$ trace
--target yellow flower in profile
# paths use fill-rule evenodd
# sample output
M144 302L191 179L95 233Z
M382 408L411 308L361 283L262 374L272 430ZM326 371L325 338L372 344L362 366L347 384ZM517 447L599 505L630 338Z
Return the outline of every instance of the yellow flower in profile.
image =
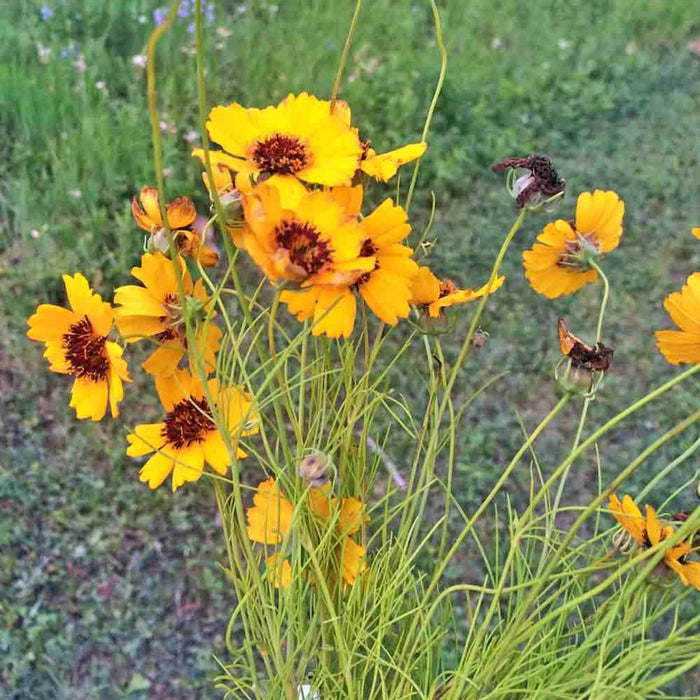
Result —
M109 402L112 417L120 415L118 405L123 397L123 381L130 381L126 363L122 358L123 350L119 345L107 339L112 328L114 313L112 307L97 294L93 293L85 277L78 272L74 276L62 275L70 309L42 303L28 320L29 330L26 335L31 339L46 343L44 356L49 360L51 370L57 373L68 374L75 378L71 392L70 406L75 409L77 418L98 421L104 417Z
M356 279L359 274L374 268L374 258L361 258L363 231L356 219L351 218L334 198L331 192L323 191L308 192L298 183L291 181L280 187L265 183L257 186L244 200L245 228L233 238L238 246L244 248L273 283L287 281L306 285L321 284L339 284Z
M366 564L364 558L366 550L351 538L369 518L365 512L363 503L354 497L338 499L331 496L330 483L322 487L309 489L308 496L309 511L324 522L337 515L335 530L341 541L338 548L343 579L352 586L360 573L366 571ZM253 506L246 511L248 537L253 541L268 545L280 544L290 530L295 508L282 492L273 477L259 484L253 499ZM275 554L267 559L270 579L278 587L286 587L291 582L291 567L287 560L279 561L279 553Z
M366 174L379 181L386 182L394 176L400 166L418 159L425 153L428 145L424 142L409 144L382 154L377 154L371 147L367 149L360 162L360 169Z
M355 292L359 293L369 308L385 323L393 325L410 314L411 283L418 270L417 264L412 260L413 250L401 243L410 234L411 228L407 221L407 214L400 206L396 206L388 199L360 222L362 237L360 253L363 259L372 263L370 268L340 285L337 279L317 279L311 288L300 291L284 291L280 299L300 321L314 319L313 335L324 334L331 338L348 337L354 328L356 317L356 303ZM335 188L330 195L338 202L342 204L346 214L354 219L358 216L362 201L362 187L349 188ZM323 284L329 280L333 284Z
M357 133L341 120L331 113L331 104L306 93L297 96L290 94L278 106L269 106L264 109L246 108L236 103L212 108L207 126L210 137L232 156L231 169L256 180L261 174L293 176L306 182L328 186L349 185L356 170L362 149Z
M664 307L680 330L662 330L656 332L657 346L668 362L672 364L687 363L695 364L700 363L700 271L689 276L686 283L681 289L680 293L676 292L669 295L664 302Z
M166 215L168 227L173 235L177 251L186 257L199 260L204 267L212 267L217 264L219 256L216 251L203 244L201 240L202 234L192 228L197 215L194 205L187 197L179 197L166 204ZM169 244L160 210L158 189L146 185L141 190L138 198L133 197L131 209L134 220L140 228L150 233L149 248L155 251L169 252Z
M362 151L360 158L358 170L375 179L384 182L392 178L401 166L418 159L425 153L428 145L424 142L411 143L380 155L370 146L370 140L362 142ZM351 111L349 106L345 101L337 100L332 105L333 114L349 126L351 125Z
M700 227L696 227L698 228L693 228L692 227L691 232L696 238L700 239Z
M460 289L449 279L440 280L432 272L428 266L421 266L412 282L410 303L415 306L425 308L431 318L439 318L444 314L443 309L459 304L468 303L494 292L502 286L505 280L504 276L497 276L490 288L488 282L476 291L470 288Z
M231 464L231 458L226 443L214 421L213 412L216 408L226 423L228 436L234 442L237 459L247 455L236 443L237 438L258 433L258 417L251 413L252 397L237 386L221 387L217 379L208 379L207 386L215 405L210 406L201 381L183 369L174 373L174 382L160 383L158 392L167 413L161 423L136 425L133 433L128 435L127 456L138 457L154 453L141 469L138 479L154 490L172 473L172 490L175 491L186 482L197 481L202 475L205 463L222 476Z
M188 350L184 319L185 307L200 307L202 319L210 300L204 289L202 280L193 283L182 257L177 259L180 266L183 292L186 296L185 301L180 300L178 283L173 262L160 253L147 253L142 256L141 266L132 268L131 274L145 286L127 285L115 289L114 302L120 306L115 311L117 327L125 342L132 343L145 338L152 338L160 345L142 365L145 371L155 376L172 374ZM222 334L220 329L212 323L200 321L196 329L196 350L203 354L206 369L211 372L215 366L215 356Z
M638 507L629 495L625 495L622 502L614 492L610 497L608 505L608 510L639 547L645 549L653 547L672 536L675 530L671 525L662 526L655 509L646 504L646 517L643 517ZM689 541L681 541L664 552L664 564L678 575L684 585L691 584L700 591L700 562L690 562L686 559L693 549Z
M547 225L540 234L531 249L522 253L526 276L534 290L550 299L574 292L586 284L597 280L598 274L588 261L599 258L617 248L623 231L624 204L615 192L597 190L593 193L585 192L578 196L575 223L559 219Z

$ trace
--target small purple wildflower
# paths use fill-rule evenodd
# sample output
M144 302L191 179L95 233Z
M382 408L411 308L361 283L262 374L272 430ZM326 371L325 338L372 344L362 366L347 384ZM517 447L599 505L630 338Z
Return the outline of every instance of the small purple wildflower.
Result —
M160 26L166 20L168 13L168 9L163 7L155 9L152 14L153 20L156 26Z
M52 8L47 5L43 5L40 9L40 13L42 21L47 22L53 18L55 14Z

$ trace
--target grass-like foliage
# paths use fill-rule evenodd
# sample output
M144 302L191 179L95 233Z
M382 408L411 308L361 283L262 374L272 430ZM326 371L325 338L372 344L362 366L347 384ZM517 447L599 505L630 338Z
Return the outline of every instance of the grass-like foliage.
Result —
M160 403L160 422L146 422L127 411L126 455L142 462L139 478L151 488L210 493L221 526L214 534L225 554L218 573L232 597L213 685L225 698L350 699L685 698L684 678L700 659L700 558L697 551L700 507L682 511L672 505L679 493L697 486L697 472L680 484L669 477L699 455L697 385L700 368L700 273L686 269L678 292L644 302L666 307L675 329L645 331L670 365L689 365L625 397L621 407L593 417L592 405L608 390L616 352L606 344L616 280L605 265L625 233L630 206L607 182L577 194L576 207L563 203L567 177L543 154L492 162L508 146L520 157L531 149L483 94L464 107L475 85L460 88L449 74L443 23L462 21L463 3L417 7L425 26L394 12L380 29L414 48L415 70L432 77L432 90L410 88L413 68L363 59L362 1L356 3L338 65L315 64L304 41L291 47L273 23L263 41L282 47L261 69L257 38L246 49L245 72L261 79L224 81L206 26L208 3L190 2L195 83L170 91L168 64L182 7L178 0L161 13L138 62L146 76L147 110L115 116L151 124L133 143L115 142L85 163L96 172L88 212L99 212L100 178L125 177L119 154L133 147L144 151L138 178L147 179L146 150L152 146L154 181L133 198L130 214L145 235L142 259L106 303L81 274L63 276L67 305L41 304L29 319L29 338L43 343L50 370L72 378L71 405L79 419L118 418L124 393L154 389ZM466 432L473 430L475 405L488 396L492 410L509 414L506 371L485 372L477 363L489 334L482 329L490 303L506 291L520 264L532 289L566 314L580 294L596 301L580 337L558 320L560 358L550 371L551 401L530 386L538 419L481 426L482 439L507 453L503 468L491 475L478 499L466 500L457 486ZM493 244L474 266L443 251L451 244L437 235L436 199L459 194L454 171L476 173L487 161L507 185L489 230ZM194 154L206 186L195 196L192 182L165 180L173 153L164 153L163 94L174 95L168 117L196 130ZM571 112L567 83L524 65L523 75L552 93L551 107L563 116L549 143L565 143L580 116ZM673 425L638 436L629 451L615 444L616 432L670 396L677 396ZM473 137L432 165L421 158L450 148L451 131L468 134L479 120L504 122L485 140ZM129 247L117 241L97 258L111 280ZM438 189L417 218L413 207L426 167ZM584 458L596 464L595 483L583 493L571 489ZM61 173L61 142L44 155L47 171ZM611 97L592 89L579 99L594 111ZM278 73L294 73L294 91L276 96ZM137 344L149 354L133 377L127 364ZM564 414L577 416L572 439L554 428ZM525 115L532 95L506 83ZM201 202L208 191L209 217L198 217L188 193ZM641 471L653 462L656 473L635 493ZM535 241L521 241L525 222L541 231ZM325 100L303 90L326 79ZM488 16L477 1L468 10L483 24ZM243 468L253 465L264 476L251 482ZM316 21L338 21L336 12L319 11ZM247 107L263 96L271 102L264 110ZM408 123L421 104L424 124ZM81 121L83 130L100 130L99 121ZM505 2L516 25L519 4ZM362 90L351 88L361 73L367 74ZM271 9L263 2L250 11L256 16ZM36 119L52 120L35 105ZM461 51L478 51L465 38ZM543 108L532 119L549 120Z

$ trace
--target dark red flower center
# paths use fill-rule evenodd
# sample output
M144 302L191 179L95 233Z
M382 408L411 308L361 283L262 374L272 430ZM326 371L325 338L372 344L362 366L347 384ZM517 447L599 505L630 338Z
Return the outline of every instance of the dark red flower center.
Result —
M108 336L97 336L88 317L84 316L79 322L70 326L68 332L62 336L62 348L66 350L65 357L70 367L70 372L77 377L97 381L104 380L107 376L109 368L109 361L105 345Z
M331 250L327 241L321 239L318 231L310 224L293 220L285 220L275 229L276 243L287 251L292 264L304 271L305 275L312 275L318 272L325 265L331 261Z
M266 139L257 143L251 158L262 172L273 174L295 174L307 166L309 159L306 147L297 138L280 134L276 134Z
M369 237L363 241L360 251L360 257L368 257L374 255L379 249L373 242Z
M191 398L181 401L165 416L162 434L168 444L178 449L197 443L203 442L207 432L214 430L215 426L211 412L206 398L198 399Z

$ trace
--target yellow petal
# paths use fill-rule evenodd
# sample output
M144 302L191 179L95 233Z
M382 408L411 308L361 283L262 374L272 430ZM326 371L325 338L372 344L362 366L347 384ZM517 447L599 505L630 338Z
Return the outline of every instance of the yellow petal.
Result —
M157 452L147 461L140 471L138 479L142 482L148 482L149 488L153 490L160 486L165 480L172 470L173 466L173 458L169 453Z
M382 154L373 154L363 160L360 165L362 171L376 179L385 182L394 176L400 166L419 158L424 154L427 147L426 142L418 142L420 143L409 144L389 152Z
M84 419L90 418L94 421L98 421L102 419L106 412L108 400L108 385L106 380L92 381L80 378L76 378L72 388L71 395L70 407L75 409L77 419Z
M127 434L126 438L129 445L126 451L127 456L136 457L146 455L161 449L165 443L165 438L163 435L165 424L161 422L152 424L140 424L135 426L133 433Z

